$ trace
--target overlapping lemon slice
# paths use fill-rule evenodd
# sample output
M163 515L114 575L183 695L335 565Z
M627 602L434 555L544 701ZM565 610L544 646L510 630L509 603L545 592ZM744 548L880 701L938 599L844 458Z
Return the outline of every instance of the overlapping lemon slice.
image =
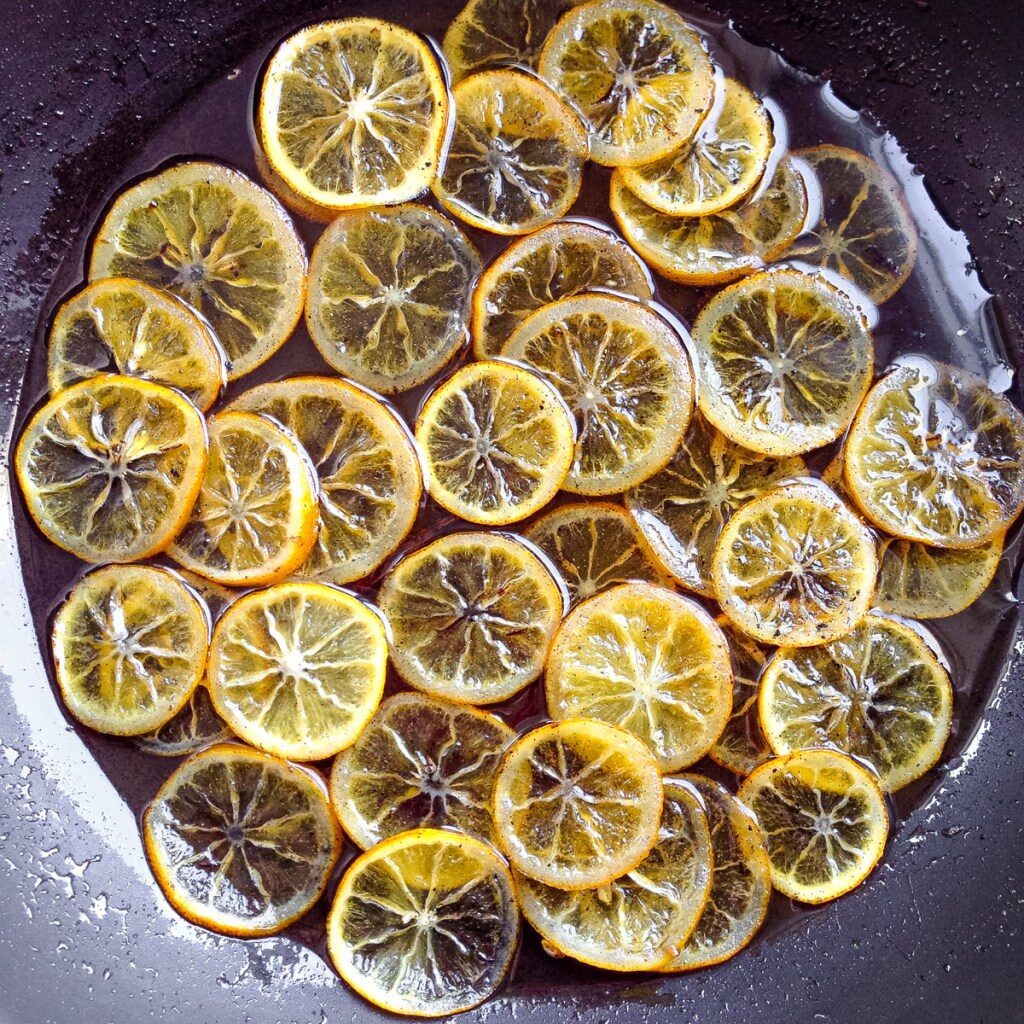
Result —
M520 322L545 303L598 288L634 295L642 299L651 299L653 288L649 271L636 254L610 230L595 224L567 220L550 225L514 242L490 264L481 277L474 294L472 327L474 351L480 359L495 357Z
M147 179L118 196L97 232L87 270L90 280L112 277L132 278L172 292L200 312L211 325L228 359L228 378L237 379L269 358L286 340L299 320L304 302L306 267L305 250L290 220L273 196L238 172L214 163L190 162L174 166Z
M665 588L645 583L623 584L580 604L563 622L553 644L545 678L548 713L556 720L584 717L603 720L626 729L643 740L654 753L662 771L674 771L693 764L708 752L723 730L731 710L732 672L726 640L710 615L696 603Z
M195 689L183 708L164 724L156 729L134 737L135 745L144 752L163 757L180 757L187 756L213 744L230 740L234 735L216 712L208 688L201 683Z
M301 445L313 463L319 483L319 517L315 542L305 562L295 570L298 575L343 583L361 579L376 569L407 535L415 521L422 494L422 476L416 449L404 425L382 402L345 381L333 377L295 377L252 387L232 403L231 409L264 414L286 427Z
M383 690L387 659L386 629L379 616L355 597L335 587L317 583L280 583L242 596L229 607L216 625L210 650L208 678L216 710L238 736L264 751L294 760L317 760L328 757L351 745L377 709Z
M257 108L256 129L262 155L271 172L271 185L302 212L328 219L341 210L409 201L428 189L436 172L445 135L449 104L444 77L430 46L422 37L396 24L367 16L313 24L290 36L273 54L264 75Z
M48 379L51 396L79 381L107 372L143 378L181 391L203 411L210 407L226 383L225 357L209 325L183 302L170 294L130 279L116 278L97 281L86 286L58 309L48 335Z
M51 641L56 677L64 702L72 716L91 728L114 735L137 735L156 729L172 718L186 704L204 674L210 633L209 616L197 597L173 572L153 566L113 566L94 570L78 582L60 608L54 621Z
M873 774L844 753L826 749L809 749L771 760L755 769L740 786L738 797L754 814L764 834L770 861L773 886L786 896L805 903L818 904L835 899L856 887L869 875L883 853L890 823L884 797Z
M715 84L711 62L702 39L675 11L652 0L592 0L565 13L550 33L541 52L538 68L545 79L579 108L590 123L592 159L604 165L617 166L646 163L667 155L692 137L712 106Z
M393 665L407 682L420 690L466 703L485 704L506 699L537 678L542 671L550 642L563 613L563 593L542 561L526 544L500 533L467 532L445 535L401 560L386 577L379 594L379 605L391 627Z
M424 456L430 495L440 506L468 521L488 525L503 525L529 517L549 502L561 487L573 462L575 433L570 413L556 389L534 373L502 362L492 361L466 365L441 384L424 403L416 425L416 437Z
M535 369L555 386L576 417L577 429L574 462L564 485L568 490L589 495L611 495L641 482L666 464L684 432L693 409L693 380L689 360L675 332L661 316L637 302L613 296L587 293L555 301L538 309L520 324L503 348L503 355Z
M667 781L658 839L647 857L632 871L597 888L569 891L547 885L516 873L516 889L525 918L542 937L545 948L557 955L569 956L595 966L618 971L649 970L661 967L687 940L702 915L711 888L713 859L711 835L702 799L688 782Z
M33 416L22 435L15 454L16 475L32 519L49 540L88 562L133 561L162 551L184 525L201 486L207 459L207 437L202 416L193 404L176 391L140 379L103 374L78 383L58 393Z
M224 934L251 937L274 934L306 913L324 891L342 848L341 833L329 806L325 785L313 772L237 744L219 744L196 754L176 769L143 814L143 835L146 852L156 879L173 907L191 922Z
M520 926L511 876L504 862L487 843L452 831L424 828L393 836L357 858L348 868L338 888L327 923L328 953L343 979L372 1004L390 1012L421 1017L441 1017L473 1008L495 992L510 968L518 943Z
M378 208L341 213L320 237L312 256L306 316L310 334L324 358L342 374L382 393L395 393L419 385L446 364L467 341L471 297L480 269L480 256L459 228L439 213L417 204L406 204L392 209Z

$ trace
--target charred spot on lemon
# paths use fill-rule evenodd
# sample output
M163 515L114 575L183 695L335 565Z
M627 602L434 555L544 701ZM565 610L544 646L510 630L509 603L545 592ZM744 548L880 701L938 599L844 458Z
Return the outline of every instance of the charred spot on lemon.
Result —
M153 566L117 566L97 569L82 578L64 601L54 621L51 644L57 681L67 709L77 720L98 731L115 735L140 735L164 725L185 705L201 680L205 670L210 631L209 616L199 600L174 573Z
M182 757L190 755L212 744L231 740L235 736L217 714L207 687L200 683L184 706L168 721L156 729L134 737L135 745L144 752L163 757Z
M711 835L701 798L691 784L666 780L664 802L657 841L645 859L631 871L597 888L572 891L554 888L517 873L514 877L523 915L541 936L546 950L602 968L623 971L659 969L688 938L703 913L712 883Z
M448 99L443 74L429 45L415 32L376 18L352 18L312 25L289 37L274 53L265 72L259 98L256 129L262 152L272 171L286 184L285 199L291 193L326 216L348 209L405 202L427 190L436 173L448 116Z
M390 624L392 663L404 680L419 690L466 703L485 704L507 699L537 678L542 672L552 637L563 612L563 594L545 564L527 545L504 534L470 532L445 535L401 560L386 577L379 594L380 609Z
M112 277L132 278L173 293L197 310L210 323L228 359L228 377L235 380L267 360L286 341L301 316L305 291L306 253L291 221L274 197L242 174L218 164L191 162L177 165L146 179L117 197L101 225L93 244L88 271L90 280Z
M740 786L738 799L753 812L764 834L769 856L773 886L784 895L801 902L819 904L838 898L864 881L882 856L890 825L884 797L874 776L849 756L829 749L808 749L771 760L755 769Z
M556 888L578 890L602 886L637 867L657 841L664 793L657 762L645 744L625 730L591 719L573 719L546 725L525 734L505 753L496 776L493 798L495 827L500 844L514 869L530 878Z
M474 838L448 831L426 828L395 835L360 856L349 866L339 886L327 922L328 953L342 978L373 1005L391 1012L423 1017L439 1017L473 1008L495 992L509 970L519 939L519 917L509 870L490 846Z
M240 738L264 751L300 762L328 758L352 744L376 710L383 692L387 660L387 643L384 625L377 614L352 595L325 583L282 583L248 594L234 602L217 623L210 650L208 679L216 710Z
M414 203L392 208L344 212L334 220L318 241L312 257L306 315L309 331L322 356L340 373L379 392L391 394L419 385L447 364L467 342L470 298L480 270L480 257L460 229L439 213Z
M732 673L726 640L712 618L694 602L661 586L628 582L580 604L561 624L551 652L544 682L548 712L556 721L581 717L603 720L632 732L652 750L662 771L673 771L691 765L707 753L724 728L731 709Z
M253 937L277 933L307 912L324 891L342 848L342 836L331 812L323 782L313 772L237 744L218 744L194 755L175 770L143 814L143 835L146 852L158 884L173 907L194 924L229 935Z
M423 406L416 424L416 438L424 455L429 493L440 506L465 520L484 525L503 525L524 519L538 511L553 498L565 480L573 461L575 436L571 415L555 388L535 374L502 362L492 361L465 365L433 391Z
M29 513L43 534L54 543L88 562L129 562L163 551L186 522L203 480L208 444L203 418L193 404L174 390L136 378L102 374L61 390L33 416L20 439L15 456L16 473Z

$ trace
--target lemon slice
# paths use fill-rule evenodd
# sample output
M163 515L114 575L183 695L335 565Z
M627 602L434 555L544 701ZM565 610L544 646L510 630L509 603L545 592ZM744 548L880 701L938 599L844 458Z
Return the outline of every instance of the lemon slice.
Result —
M357 858L347 869L336 894L327 922L327 950L341 977L374 1006L408 1016L439 1017L472 1009L493 994L505 979L517 948L520 928L511 876L505 864L491 847L477 839L454 832L425 827L393 836Z
M828 643L855 627L867 613L874 591L877 569L875 546L870 531L827 486L816 482L791 484L766 493L744 505L725 526L713 555L712 576L715 592L724 612L740 630L762 643L804 646Z
M917 358L885 375L870 391L847 438L844 459L846 482L854 501L873 523L894 536L942 547L975 548L1003 534L1024 508L1024 417L1005 396L993 393L979 376Z
M354 744L335 759L330 782L332 803L347 834L364 850L391 836L418 827L452 828L492 843L495 839L491 811L493 780L502 751L515 739L515 732L494 715L451 702L413 693L400 693L386 699Z
M432 498L446 510L471 522L488 525L502 525L524 519L548 503L563 484L574 458L574 428L570 413L555 388L530 371L495 361L465 365L434 390L422 407L414 433L424 455L428 487Z
M278 756L301 761L324 759L351 745L377 709L383 690L387 658L386 632L380 617L355 597L335 587L317 583L280 583L241 597L230 606L216 625L210 650L208 677L215 708L236 734L250 744Z
M589 495L611 495L639 483L665 465L683 435L693 409L693 380L688 358L674 330L661 317L639 303L612 296L587 293L555 301L535 311L520 324L503 348L503 356L534 368L554 385L575 415L578 431L573 465L564 485L567 490Z
M530 232L564 215L576 200L588 154L587 134L577 115L541 80L516 70L494 70L471 75L454 87L455 118L454 131L445 167L432 186L436 197L447 210L478 229L505 235Z
M136 747L147 753L164 757L181 757L190 755L212 744L229 741L234 735L217 714L206 686L199 684L182 709L163 725L156 729L134 738Z
M179 164L149 178L119 195L100 226L93 245L88 270L90 280L111 277L132 278L172 292L200 312L211 325L228 358L228 378L234 380L266 361L287 339L301 316L305 290L306 260L304 248L288 216L272 195L238 172L213 163L191 162Z
M648 205L664 213L676 216L699 217L734 206L756 186L765 170L774 141L771 121L765 108L750 90L735 79L727 78L721 86L724 94L717 116L708 116L692 139L662 158L642 165L623 168L621 172L624 184Z
M763 675L759 703L761 726L775 752L782 755L807 747L828 746L845 751L875 769L882 789L894 792L919 778L937 763L951 730L953 693L948 674L922 637L910 625L882 616L870 615L856 628L829 644L807 649L781 648L771 660Z
M528 877L559 889L594 889L618 878L641 863L657 841L663 801L663 788L656 760L644 743L626 731L596 720L576 719L552 723L526 733L504 754L495 782L493 812L498 839L515 870Z
M652 298L653 286L650 274L642 260L611 230L599 225L568 220L552 224L514 242L490 264L481 277L474 294L472 329L475 355L481 359L493 358L527 315L547 303L599 287L644 299Z
M528 546L504 534L471 532L445 535L402 559L385 578L377 600L391 627L391 662L406 682L425 692L467 703L485 704L507 699L540 676L550 643L563 612L563 594L546 566Z
M382 402L343 380L325 377L297 377L255 386L237 398L230 408L272 417L297 439L313 463L319 483L319 518L314 546L295 574L340 583L352 582L370 574L397 548L415 523L422 494L422 476L418 456L406 426Z
M692 137L711 107L715 86L712 64L702 39L675 11L651 0L592 0L564 14L546 40L539 61L540 74L582 111L591 127L591 155L596 162L610 166L642 164L665 156Z
M784 895L804 903L819 904L832 900L855 888L869 875L883 853L890 825L884 797L873 775L849 756L827 749L809 749L771 760L755 769L740 786L737 798L754 813L764 834L770 860L773 886Z
M720 963L730 958L746 947L762 925L767 914L772 888L770 863L764 839L756 822L742 804L717 782L697 775L686 775L677 780L666 780L666 793L673 786L684 782L694 787L701 798L709 822L714 868L708 900L694 930L676 956L658 970L672 972L685 971Z
M797 155L812 167L821 193L821 219L787 254L835 271L850 280L876 303L886 302L905 283L915 264L918 241L916 229L900 185L874 161L855 151L835 145L824 145L798 151Z
M143 814L143 835L146 852L155 876L170 904L189 921L220 933L253 938L278 932L307 912L324 891L342 848L342 836L331 812L323 782L315 773L236 744L218 744L194 755L175 770Z
M571 603L575 604L618 584L633 581L666 582L666 577L651 557L643 537L627 512L620 506L604 502L585 502L565 505L545 514L527 530L525 536L547 556L567 586Z
M207 438L202 417L194 405L176 391L135 378L105 375L79 382L58 393L33 416L20 439L15 456L16 475L31 516L45 537L88 562L139 560L163 550L183 526L202 483L207 457Z
M706 754L722 732L731 710L732 672L726 640L710 615L694 602L662 587L644 583L623 584L581 604L563 621L552 648L544 681L548 712L554 720L588 717L620 726L642 739L654 753L663 772L690 766Z
M597 888L573 891L554 888L520 874L514 876L523 915L541 936L546 949L557 955L570 956L585 963L611 970L628 971L658 969L686 941L702 914L712 883L711 835L701 799L688 782L667 782L657 842L644 860L630 872Z
M806 466L799 457L772 460L736 445L698 414L691 419L687 433L665 468L625 494L626 504L656 559L674 579L703 596L713 596L711 565L713 551L724 526L739 507L766 491L806 475Z
M225 357L210 327L183 302L171 295L137 281L117 278L92 282L63 304L56 313L48 336L48 379L51 396L77 382L106 372L138 377L179 390L203 411L211 406L226 383Z
M199 600L179 578L166 569L149 566L113 566L94 570L79 581L59 609L53 625L52 646L56 676L66 707L77 720L98 731L116 735L137 735L151 731L167 722L185 705L204 674L210 630L209 616Z
M325 218L346 209L405 202L427 190L436 172L448 118L448 100L444 77L431 48L421 36L397 25L374 18L362 17L319 23L305 28L286 39L273 54L264 75L258 103L256 129L262 153L274 176L284 184L284 199L298 198L301 212L308 206Z
M167 551L181 566L216 582L231 586L265 585L284 578L304 564L317 537L317 490L314 470L295 437L267 417L228 409L209 419L210 455L199 496L188 520Z
M306 316L310 333L321 354L338 372L382 393L395 393L421 384L444 366L467 341L471 295L481 268L479 255L459 228L439 213L414 203L395 208L360 210L340 214L320 237L312 256Z

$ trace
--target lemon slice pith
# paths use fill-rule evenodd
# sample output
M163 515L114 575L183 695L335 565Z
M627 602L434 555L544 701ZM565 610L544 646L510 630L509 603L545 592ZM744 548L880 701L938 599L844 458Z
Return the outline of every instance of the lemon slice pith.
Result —
M207 686L201 682L195 689L184 706L172 718L156 729L134 737L135 745L144 752L163 757L182 757L190 755L213 744L231 740L235 736L217 714Z

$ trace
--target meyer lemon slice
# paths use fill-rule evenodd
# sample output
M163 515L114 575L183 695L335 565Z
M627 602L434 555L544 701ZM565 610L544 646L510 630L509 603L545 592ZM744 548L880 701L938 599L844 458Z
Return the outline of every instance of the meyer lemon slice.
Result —
M184 525L201 486L207 459L207 436L202 416L193 404L176 391L136 378L103 374L75 384L58 393L33 416L20 439L15 456L17 478L31 516L46 538L88 562L133 561L163 550Z
M238 172L211 162L182 163L152 176L118 196L98 230L89 262L88 278L129 277L169 291L185 300L210 323L228 358L228 379L237 379L268 359L286 341L301 316L305 293L306 259L304 247L289 218L272 195Z
M143 835L146 852L155 876L170 904L189 921L218 932L247 938L277 933L307 912L324 891L342 849L342 836L329 806L326 789L318 774L238 744L218 744L194 755L175 770L143 814Z
M480 839L426 827L394 836L361 855L349 866L339 886L327 922L328 953L343 979L372 1004L394 1013L423 1017L440 1017L470 1009L492 995L507 974L517 948L520 928L511 875L500 857Z
M493 810L497 837L513 867L523 875L556 888L576 890L596 888L615 880L641 863L657 841L663 801L663 788L657 762L645 743L624 730L593 719L572 719L542 726L523 735L504 755L495 781Z
M195 689L183 708L161 727L133 738L135 745L144 752L163 757L181 757L190 755L215 743L229 741L234 735L216 712L208 688L201 683Z
M829 749L810 749L773 759L756 768L741 784L737 798L753 812L765 836L771 866L772 884L780 893L800 902L819 904L832 900L855 888L869 875L883 853L890 825L884 797L873 775L849 756Z
M612 296L587 293L558 300L539 308L519 325L503 348L503 356L535 369L554 385L575 415L577 428L574 462L563 487L587 495L612 495L641 482L665 465L685 431L693 408L693 380L689 360L674 329L657 314L637 302Z

